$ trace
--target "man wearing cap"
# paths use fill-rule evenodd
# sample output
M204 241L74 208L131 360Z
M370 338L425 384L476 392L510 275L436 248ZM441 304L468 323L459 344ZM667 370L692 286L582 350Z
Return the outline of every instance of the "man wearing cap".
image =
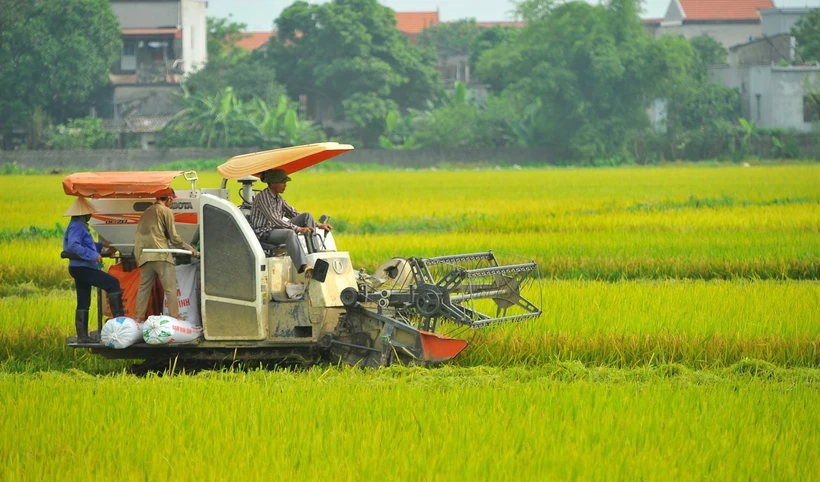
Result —
M78 343L88 343L97 341L88 336L88 321L92 286L101 288L107 292L112 313L114 317L124 316L121 288L118 279L100 269L102 248L111 246L108 241L94 242L88 224L92 214L98 212L84 197L79 197L63 216L71 216L71 220L65 232L61 257L69 259L69 274L74 278L77 301L75 315L75 325Z
M175 265L172 253L144 253L143 249L169 249L169 239L171 244L191 252L193 256L198 256L197 251L180 237L175 228L173 211L169 208L176 196L172 189L169 194L156 198L156 202L141 215L136 232L134 250L136 260L140 268L140 284L137 297L135 317L137 321L144 321L146 315L148 299L155 280L158 276L164 290L170 317L179 318L179 308Z
M297 238L296 234L311 234L317 227L331 232L332 226L326 223L317 224L310 213L300 213L287 203L281 195L286 190L287 182L292 180L283 169L272 169L264 172L261 177L262 182L268 183L268 187L254 197L250 217L250 224L260 241L269 244L284 244L291 259L299 273L305 273L305 278L310 278L312 274L312 267L308 265L305 255Z

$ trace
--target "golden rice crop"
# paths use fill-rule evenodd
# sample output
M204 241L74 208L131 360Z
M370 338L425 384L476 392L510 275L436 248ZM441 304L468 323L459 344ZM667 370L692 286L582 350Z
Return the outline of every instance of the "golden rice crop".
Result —
M820 325L817 314L820 309L820 282L771 282L679 281L610 283L565 281L542 283L544 315L539 320L474 332L470 348L457 361L463 365L493 365L500 366L541 365L553 360L578 360L588 364L624 367L650 364L679 363L698 368L730 365L746 358L755 358L786 366L803 366L820 367Z
M541 366L556 360L579 360L591 366L631 367L656 364L676 363L696 368L725 367L749 357L787 367L820 367L820 325L816 322L820 301L820 283L803 281L777 282L627 282L615 283L564 281L531 285L524 295L541 306L544 312L540 319L513 325L503 325L473 332L454 327L446 328L471 341L470 346L453 363L465 366ZM8 296L0 300L0 371L24 371L76 368L93 372L108 372L120 369L124 364L103 361L84 352L65 348L62 341L73 334L74 295L72 291L55 291L46 295Z
M53 229L72 200L60 190L61 176L0 176L0 201L7 210L0 219L0 400L5 420L0 426L0 480L270 480L541 480L564 479L627 480L819 480L820 323L820 225L820 164L752 167L694 167L349 173L297 172L285 196L299 209L332 214L340 248L350 252L354 265L371 269L392 256L429 256L491 250L535 258L545 278L524 292L545 310L540 320L460 333L472 343L453 363L435 370L396 367L368 371L327 366L301 371L211 371L193 375L135 377L124 373L130 362L109 361L63 345L73 331L74 293L55 233L18 232L31 226ZM220 183L215 173L200 173L203 188Z
M372 271L383 262L395 256L431 256L492 250L498 253L517 254L536 261L543 278L609 280L683 278L710 279L820 279L820 236L809 233L795 233L785 236L780 232L763 232L727 235L719 232L686 234L675 236L664 233L645 233L639 236L627 233L616 233L603 237L595 233L581 233L571 236L554 233L495 234L485 233L453 233L402 234L400 244L394 234L339 234L336 238L339 249L349 251L354 266ZM0 294L20 284L30 284L42 288L70 288L73 283L67 272L67 261L59 258L61 241L54 238L0 242Z
M466 171L297 173L288 188L287 198L299 209L316 213L326 212L352 226L399 219L432 218L456 222L464 217L501 221L490 224L515 232L524 218L529 229L548 230L563 218L596 218L596 213L604 214L602 223L621 211L642 220L648 213L674 211L675 216L661 217L661 222L682 219L681 225L691 224L692 219L680 215L695 212L695 219L711 219L720 226L728 211L719 208L799 205L807 205L817 228L816 204L820 201L820 164L767 166L744 169L736 167L709 168L681 167L646 169L548 169L517 171ZM64 195L61 186L62 176L0 176L0 200L7 211L0 223L0 229L20 229L31 225L48 226L67 222L61 215L74 199ZM757 216L752 212L740 215L739 223L776 222L770 215ZM217 173L200 173L199 187L217 187L220 182ZM238 183L229 182L233 200L238 201ZM174 187L185 188L189 183L177 178ZM779 217L780 221L792 223L791 216ZM725 222L732 224L731 214Z
M732 373L692 373L671 366L664 372L590 370L571 364L536 370L459 369L423 370L391 369L365 372L351 369L316 369L301 373L279 372L221 373L142 379L124 375L100 378L73 374L0 375L0 399L5 419L0 428L0 452L4 480L268 480L272 478L290 480L569 480L816 480L820 475L820 422L817 370L782 376L742 364Z
M820 166L812 164L742 168L675 167L654 169L550 169L519 171L452 171L352 173L298 173L286 196L299 209L332 214L340 248L350 251L355 264L371 269L392 256L425 256L491 249L523 255L536 260L547 277L613 280L644 278L712 278L817 279L820 274ZM60 187L61 176L0 176L0 201L10 209L0 222L0 233L11 235L29 226L50 227L68 221L60 216L73 199L65 196ZM17 239L27 247L20 248L16 241L0 241L0 260L7 269L0 276L0 285L30 282L47 287L62 285L49 249L58 250L59 241L28 247L29 239ZM215 173L201 173L200 187L220 184ZM232 197L238 202L238 187L232 182ZM178 179L174 186L182 188L188 184ZM42 248L42 260L31 253Z

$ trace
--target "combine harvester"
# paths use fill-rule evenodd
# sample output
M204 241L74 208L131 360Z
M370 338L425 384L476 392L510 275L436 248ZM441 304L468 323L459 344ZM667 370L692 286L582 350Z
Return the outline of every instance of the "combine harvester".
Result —
M535 262L501 265L493 251L428 258L394 258L381 265L372 275L354 269L348 252L336 251L332 233L319 233L327 248L316 252L305 238L300 239L315 273L309 281L298 273L281 247L260 244L248 222L256 174L275 167L292 173L354 149L349 145L322 143L236 156L217 168L223 180L220 188L198 189L197 176L193 171L77 173L63 179L65 194L86 197L99 211L90 222L100 237L119 249L118 274L137 270L133 254L134 233L141 213L151 205L155 197L169 193L172 180L181 175L190 183L190 190L176 190L177 197L172 206L178 232L190 244L199 246L199 312L204 335L192 343L152 345L139 343L123 349L110 348L100 343L78 343L76 337L67 338L68 347L86 349L108 358L133 359L167 363L168 359L222 361L267 361L309 364L324 361L370 367L387 366L394 363L429 365L452 359L466 347L468 341L452 337L462 329L485 327L492 324L533 319L541 314L540 308L522 296L522 289L539 279ZM242 203L239 207L229 201L228 180L240 181ZM178 256L177 263L190 262L190 253ZM126 316L133 316L133 303L126 302ZM103 311L98 291L98 312Z

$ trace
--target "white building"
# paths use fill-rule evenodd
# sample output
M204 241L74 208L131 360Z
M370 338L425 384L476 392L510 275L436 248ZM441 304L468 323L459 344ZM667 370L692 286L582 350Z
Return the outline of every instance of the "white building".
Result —
M123 44L120 58L111 69L112 90L109 103L101 107L100 116L108 119L107 124L122 133L134 133L140 136L144 148L152 145L158 132L180 108L172 94L181 90L181 82L185 75L197 71L207 63L207 21L206 16L207 2L203 0L111 0L112 9L120 22Z
M801 16L812 9L806 8L760 10L764 36L729 48L728 64L709 66L710 73L725 85L739 90L741 94L741 109L743 117L752 121L759 127L789 129L806 132L812 131L820 120L820 110L818 106L820 87L820 65L800 65L799 58L795 58L795 43L790 34L791 28Z

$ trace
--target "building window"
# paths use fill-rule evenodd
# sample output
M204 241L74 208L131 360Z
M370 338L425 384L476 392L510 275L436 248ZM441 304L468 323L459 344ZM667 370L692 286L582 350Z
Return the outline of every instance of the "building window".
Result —
M125 72L134 71L137 65L137 59L136 54L137 46L137 42L133 40L128 40L123 42L120 63L120 70Z
M756 99L757 121L760 122L762 118L761 111L761 94L755 94Z
M803 97L803 112L804 122L816 122L820 121L820 94L811 94Z

